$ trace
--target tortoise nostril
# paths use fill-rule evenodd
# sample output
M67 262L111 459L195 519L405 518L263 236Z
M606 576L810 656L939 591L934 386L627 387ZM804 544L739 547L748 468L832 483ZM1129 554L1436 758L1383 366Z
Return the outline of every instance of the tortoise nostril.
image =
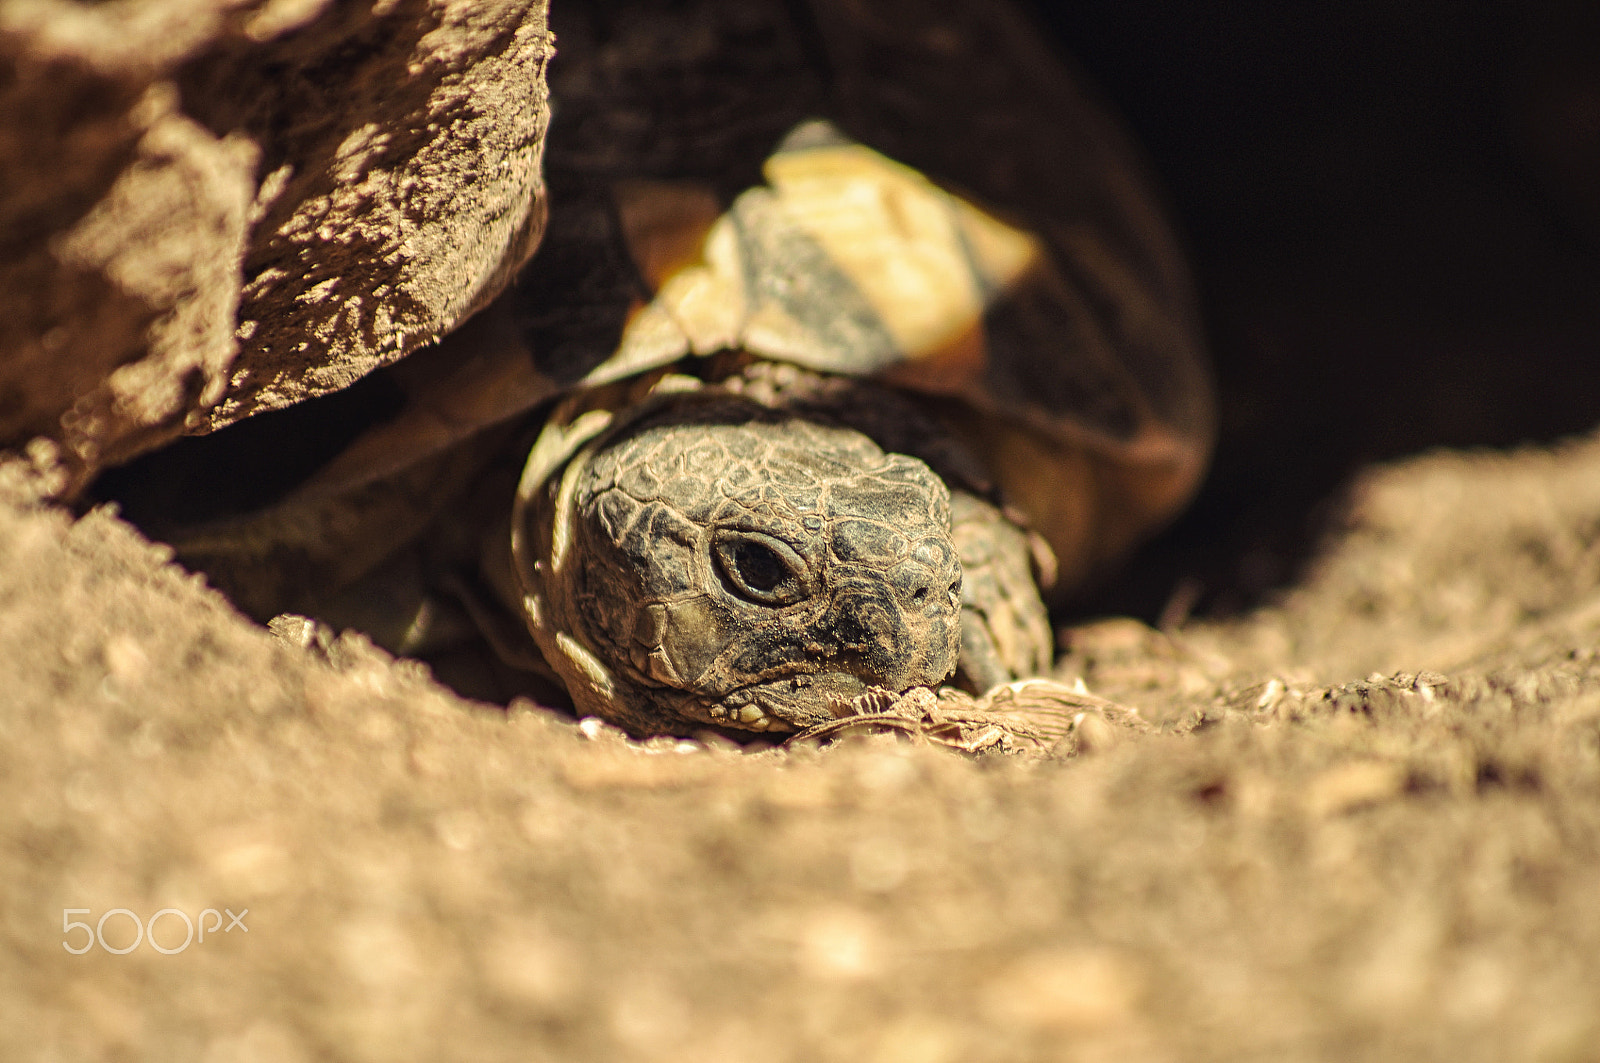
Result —
M929 591L926 586L920 586L915 590L911 596L912 601L919 604L923 603L927 598Z

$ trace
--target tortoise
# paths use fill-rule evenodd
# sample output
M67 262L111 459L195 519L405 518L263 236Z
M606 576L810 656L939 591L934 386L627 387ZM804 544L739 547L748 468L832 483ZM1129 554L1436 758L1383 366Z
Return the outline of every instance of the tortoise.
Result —
M857 4L846 0L643 0L558 6L546 169L553 208L542 247L515 285L461 331L389 371L410 398L285 498L260 512L170 534L180 554L261 617L289 609L335 618L372 607L395 557L431 558L391 621L393 648L416 652L439 633L438 588L448 585L505 657L556 677L579 710L641 734L788 734L821 725L880 697L952 682L976 692L1049 669L1053 642L1046 609L1173 514L1193 492L1209 455L1214 414L1190 280L1134 147L1023 15L1001 0Z

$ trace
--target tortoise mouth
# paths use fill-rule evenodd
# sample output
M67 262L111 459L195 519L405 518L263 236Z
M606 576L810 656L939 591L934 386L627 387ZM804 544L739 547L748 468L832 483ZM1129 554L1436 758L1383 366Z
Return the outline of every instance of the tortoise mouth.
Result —
M704 722L717 726L761 733L786 733L797 732L851 713L859 699L875 692L904 693L868 683L855 674L840 671L798 673L767 679L735 689L718 700L700 702Z

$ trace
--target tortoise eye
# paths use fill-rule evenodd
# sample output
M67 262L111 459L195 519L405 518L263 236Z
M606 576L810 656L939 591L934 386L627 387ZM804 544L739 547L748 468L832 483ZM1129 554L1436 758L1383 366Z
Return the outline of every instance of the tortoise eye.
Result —
M776 554L769 548L761 544L746 541L731 546L728 555L737 574L744 583L757 592L768 593L775 589L787 574L786 568Z
M713 546L713 552L719 567L732 590L748 600L765 605L788 605L805 597L802 575L805 570L805 563L789 545L773 537L753 532L726 530L717 534Z

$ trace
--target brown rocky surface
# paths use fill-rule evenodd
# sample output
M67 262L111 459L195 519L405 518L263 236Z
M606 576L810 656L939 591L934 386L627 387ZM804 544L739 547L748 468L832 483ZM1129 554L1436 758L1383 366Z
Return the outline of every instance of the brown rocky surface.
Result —
M539 156L545 119L544 65L550 51L541 3L525 0L330 5L322 0L132 0L91 6L60 0L18 0L0 7L0 395L0 444L16 445L36 436L54 440L66 462L67 487L182 432L207 431L251 413L339 388L445 333L498 290L532 250L544 218Z

